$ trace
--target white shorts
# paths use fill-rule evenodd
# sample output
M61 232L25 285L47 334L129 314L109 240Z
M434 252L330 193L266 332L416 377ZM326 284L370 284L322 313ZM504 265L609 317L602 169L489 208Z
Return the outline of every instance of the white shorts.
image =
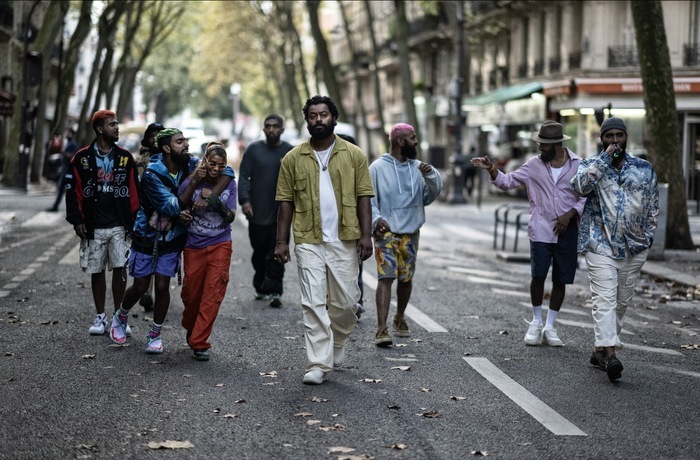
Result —
M92 274L100 273L107 268L110 270L114 267L119 268L125 267L129 258L130 244L126 237L126 230L122 227L116 227L105 229L94 229L94 239L90 240L81 240L80 247L80 266L84 272Z

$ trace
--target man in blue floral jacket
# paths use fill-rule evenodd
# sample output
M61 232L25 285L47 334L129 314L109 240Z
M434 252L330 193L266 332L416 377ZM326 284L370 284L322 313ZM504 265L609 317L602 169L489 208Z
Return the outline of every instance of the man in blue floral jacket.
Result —
M627 129L622 119L612 117L605 120L601 127L601 139L604 149L597 157L583 161L571 182L576 191L587 198L579 230L578 252L585 255L592 293L595 346L590 362L605 371L612 382L620 378L623 367L614 350L623 346L619 338L625 312L634 292L634 286L651 247L659 216L659 204L657 178L651 163L626 153Z

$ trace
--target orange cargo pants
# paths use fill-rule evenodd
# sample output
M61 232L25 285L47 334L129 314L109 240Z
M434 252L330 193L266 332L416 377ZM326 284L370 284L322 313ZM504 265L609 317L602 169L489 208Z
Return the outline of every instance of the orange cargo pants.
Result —
M228 241L203 248L185 248L184 253L184 277L181 295L184 306L183 316L181 324L187 330L188 344L192 349L208 349L212 347L208 341L221 304L224 298L229 280L229 272L232 249L232 241Z

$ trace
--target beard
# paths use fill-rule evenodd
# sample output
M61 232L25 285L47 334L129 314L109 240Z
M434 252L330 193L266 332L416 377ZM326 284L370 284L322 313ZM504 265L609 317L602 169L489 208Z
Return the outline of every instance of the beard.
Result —
M176 153L173 152L172 156L172 160L181 167L184 167L188 165L191 157L189 153L188 152L184 152Z
M554 145L552 145L554 144L550 145L548 149L540 151L540 156L541 160L545 163L549 163L550 162L555 158L556 154L556 149Z
M626 151L626 141L620 143L618 143L621 153L627 152ZM611 143L602 142L604 151L607 150L607 149Z
M265 134L267 144L270 146L275 146L279 143L280 139L280 136L273 134Z
M417 150L416 145L405 145L401 147L401 155L406 158L409 159L415 159L417 156Z
M313 126L307 123L307 129L312 138L317 139L324 139L328 137L333 134L334 130L334 124L317 124Z

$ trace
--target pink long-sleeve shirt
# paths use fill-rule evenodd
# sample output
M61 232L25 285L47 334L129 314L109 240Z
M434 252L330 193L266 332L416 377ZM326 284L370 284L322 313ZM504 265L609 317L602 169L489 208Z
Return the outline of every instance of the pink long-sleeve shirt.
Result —
M569 159L564 166L556 182L554 181L549 163L544 163L539 156L531 158L516 170L510 173L505 173L498 171L497 177L490 182L503 191L525 186L530 203L530 211L531 215L528 226L528 237L533 242L556 243L559 237L554 231L557 217L575 208L578 215L576 219L571 221L569 225L578 225L578 219L582 214L586 199L576 193L570 183L571 178L575 175L582 160L580 157L567 148Z

